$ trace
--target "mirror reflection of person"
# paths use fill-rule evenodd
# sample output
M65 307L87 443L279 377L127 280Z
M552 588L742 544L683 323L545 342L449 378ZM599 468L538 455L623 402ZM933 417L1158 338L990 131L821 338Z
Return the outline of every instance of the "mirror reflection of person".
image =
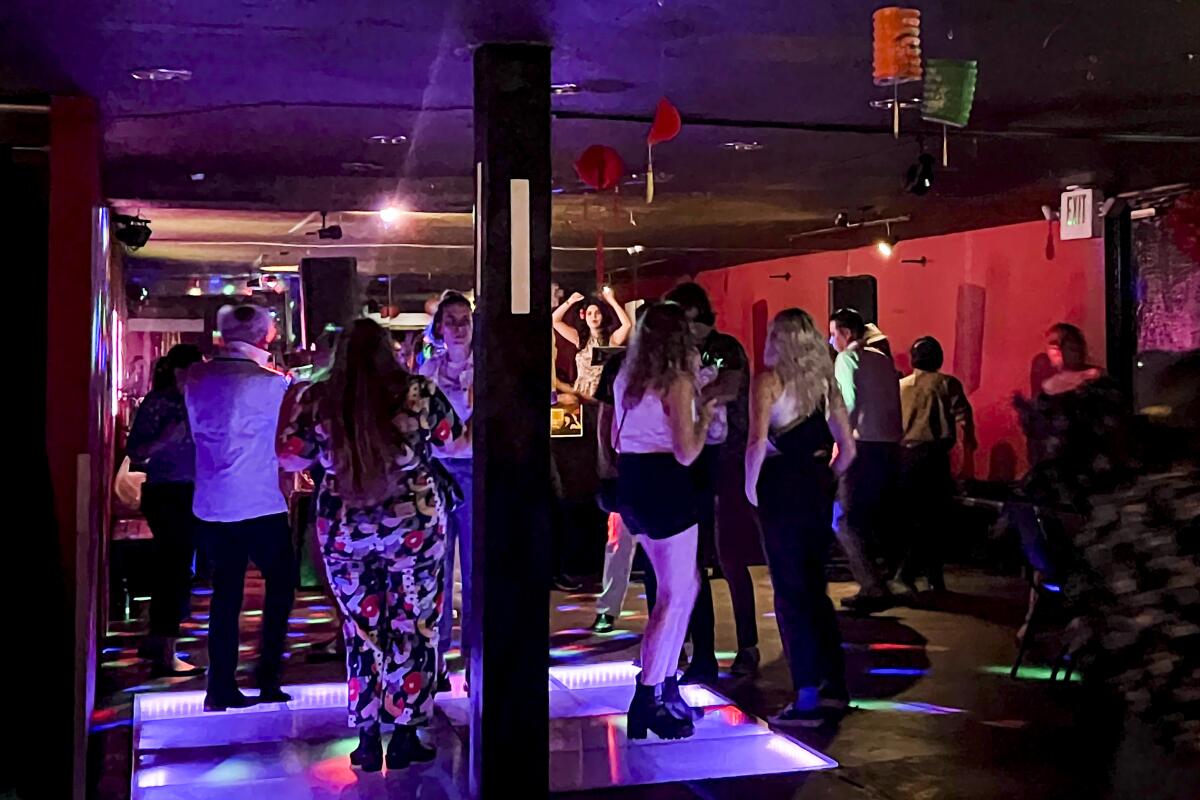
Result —
M554 311L552 318L554 330L577 347L576 358L577 376L572 390L585 401L590 402L594 396L599 382L603 365L593 364L593 347L620 346L625 343L633 327L632 321L610 287L604 286L601 292L602 298L587 298L578 292L574 293ZM578 316L577 320L569 321L567 316L574 310ZM615 327L609 320L613 315L616 319Z
M476 630L470 602L473 570L472 563L473 452L470 438L464 437L441 448L436 456L460 487L464 501L448 515L445 546L444 597L445 609L441 617L438 650L439 662L438 691L451 691L445 660L452 641L453 622L452 605L455 594L455 553L457 548L461 570L461 664L468 664L471 650L469 635ZM471 302L461 293L449 291L444 293L433 314L432 332L444 346L421 366L420 374L432 380L447 398L464 424L472 418L474 393L473 336L473 316Z
M149 634L138 653L152 661L152 676L190 676L202 673L204 668L189 664L178 657L175 648L181 622L190 612L193 555L195 551L195 517L192 510L195 472L195 449L189 427L182 388L189 368L203 360L200 350L193 345L181 344L175 346L155 364L151 389L138 408L126 445L127 454L132 461L141 465L147 476L142 488L141 508L153 535L152 556L153 560Z

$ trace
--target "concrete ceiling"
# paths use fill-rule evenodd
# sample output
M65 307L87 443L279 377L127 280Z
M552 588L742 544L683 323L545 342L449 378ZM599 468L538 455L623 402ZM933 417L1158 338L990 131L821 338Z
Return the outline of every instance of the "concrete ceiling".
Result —
M375 272L470 272L470 252L445 245L470 244L472 44L501 39L543 40L553 44L553 80L579 84L581 93L554 98L555 265L565 271L587 270L596 228L615 249L642 244L647 269L685 272L792 252L858 246L866 232L798 239L793 234L825 226L843 209L862 216L912 215L896 232L908 237L1037 218L1065 184L1094 182L1112 192L1200 179L1200 4L1189 0L993 0L920 2L925 55L979 59L979 88L969 129L950 134L951 168L939 171L932 194L920 199L903 193L901 175L922 149L940 152L940 132L909 116L901 140L891 139L887 116L868 105L888 93L870 82L870 16L880 2L788 0L438 1L332 3L315 0L56 0L8 0L0 14L0 45L11 55L0 68L0 95L27 100L52 92L83 92L98 98L104 118L105 188L111 198L134 198L156 222L145 258L217 261L250 259L313 242L291 227L317 209L345 209L346 241ZM648 208L641 197L646 123L621 118L648 116L660 96L669 96L687 119L682 136L657 150L658 198ZM571 169L575 157L592 142L619 149L630 168L619 202L589 197ZM423 213L388 231L361 214L395 200ZM191 70L187 82L134 81L129 72L151 66ZM166 209L225 208L255 213L183 215ZM762 149L738 152L723 144L756 141ZM406 137L401 145L372 144L377 135ZM436 244L440 246L363 248L363 244ZM225 239L270 245L195 245Z

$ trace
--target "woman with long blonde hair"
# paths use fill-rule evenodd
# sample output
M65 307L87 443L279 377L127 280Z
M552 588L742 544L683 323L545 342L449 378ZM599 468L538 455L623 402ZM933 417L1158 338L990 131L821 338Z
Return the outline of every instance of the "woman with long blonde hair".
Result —
M774 590L776 618L796 693L796 700L772 719L776 724L816 727L848 707L840 632L827 590L824 566L833 535L831 520L836 481L854 458L855 446L843 400L835 382L825 338L808 313L794 307L780 312L770 324L764 351L765 370L754 380L751 393L750 428L746 454L746 496L759 509L765 552Z
M431 721L435 691L439 621L443 610L443 572L447 500L458 492L432 460L463 435L464 427L449 401L430 379L408 373L397 363L390 334L372 320L359 319L342 335L329 377L306 388L283 412L277 446L282 466L297 471L319 461L325 471L317 496L317 531L332 588L341 609L346 643L350 723L360 731L360 745L350 756L351 763L367 771L380 771L384 762L380 723L396 725L385 756L389 770L432 759L435 753L417 737L417 730Z

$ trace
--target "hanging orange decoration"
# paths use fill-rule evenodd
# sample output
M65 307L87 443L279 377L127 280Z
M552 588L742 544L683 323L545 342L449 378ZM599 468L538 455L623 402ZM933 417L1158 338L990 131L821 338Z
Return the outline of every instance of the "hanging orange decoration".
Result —
M654 180L653 149L654 145L674 139L681 132L682 122L679 110L664 96L658 103L651 127L647 137L648 156L646 178L646 204L652 203L654 195Z
M902 84L917 81L922 78L920 35L920 11L916 8L886 7L876 10L873 16L873 77L875 85L893 87L892 109L893 113L893 134L899 136L899 113L901 105L897 87Z

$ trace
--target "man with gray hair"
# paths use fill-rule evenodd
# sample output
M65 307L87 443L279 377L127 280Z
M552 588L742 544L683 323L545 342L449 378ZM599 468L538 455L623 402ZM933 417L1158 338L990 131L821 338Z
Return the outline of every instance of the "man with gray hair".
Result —
M196 453L194 512L213 557L213 588L209 624L209 677L205 711L218 711L249 706L257 702L287 702L291 698L280 689L280 675L286 631L294 593L295 569L286 502L281 490L275 440L280 409L286 389L285 376L269 368L267 348L277 332L270 311L254 305L221 307L216 320L224 345L211 361L191 367L183 390ZM236 683L240 617L247 564L252 560L264 576L265 590L261 648L256 677L260 693L257 700L242 695Z

